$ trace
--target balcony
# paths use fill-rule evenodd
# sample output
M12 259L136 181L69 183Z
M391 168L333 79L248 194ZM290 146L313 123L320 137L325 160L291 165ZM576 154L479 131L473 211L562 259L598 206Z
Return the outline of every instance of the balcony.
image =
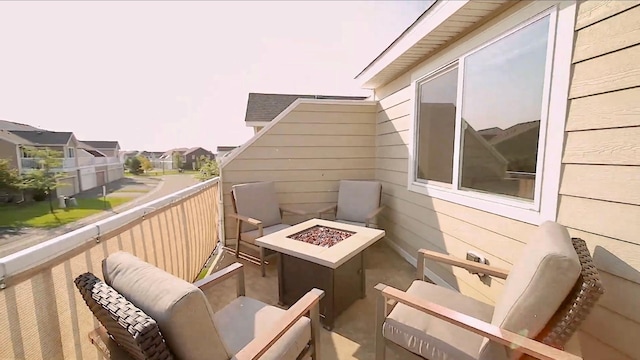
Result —
M41 163L42 159L34 158L21 158L21 165L23 170L27 170L40 169L41 167ZM75 158L61 158L59 159L61 166L56 168L56 170L63 170L72 169L76 167Z
M220 184L216 178L128 211L0 259L0 308L6 316L0 318L0 344L0 358L22 359L41 358L95 358L97 352L86 336L97 325L92 314L84 303L73 283L73 279L82 272L90 271L101 277L101 260L111 253L121 250L127 251L185 280L194 281L221 238ZM367 297L353 305L337 319L332 332L322 329L323 359L372 359L374 352L372 328L374 324L375 301L373 285L381 281L404 289L412 282L415 269L381 241L366 251ZM278 288L275 262L267 266L267 277L261 277L259 267L248 260L239 260L244 263L248 295L273 305L277 304ZM214 311L232 299L235 293L235 281L229 280L206 292ZM237 260L233 254L220 248L214 271Z
M76 158L62 158L59 159L62 166L54 169L60 171L72 170L78 167L101 165L120 165L121 163L119 157L80 157ZM40 163L41 159L33 158L21 158L21 165L23 170L39 169L41 167ZM77 158L77 166L76 164L76 160Z

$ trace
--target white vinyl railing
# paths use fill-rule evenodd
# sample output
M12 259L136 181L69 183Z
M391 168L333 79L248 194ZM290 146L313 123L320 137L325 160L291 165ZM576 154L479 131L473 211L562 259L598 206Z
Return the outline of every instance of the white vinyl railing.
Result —
M91 272L102 279L101 260L116 251L127 251L177 276L189 281L194 280L219 241L220 218L219 203L219 179L215 178L79 229L0 259L0 325L0 359L96 359L96 352L86 335L97 326L97 322L77 291L73 281L79 275L85 272Z

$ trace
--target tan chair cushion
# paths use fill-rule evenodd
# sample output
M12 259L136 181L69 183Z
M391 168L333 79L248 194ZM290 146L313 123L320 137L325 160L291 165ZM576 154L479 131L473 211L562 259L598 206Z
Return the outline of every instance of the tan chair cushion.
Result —
M219 337L212 318L213 313L205 296L201 290L194 285L172 275L126 252L117 252L103 260L103 275L106 283L111 286L156 321L171 352L179 359L203 359L228 360L230 356Z
M501 328L533 338L541 331L566 298L576 282L581 270L581 265L566 228L554 222L547 221L540 226L524 248L521 256L514 264L505 283L502 295L497 301L491 323ZM492 360L503 354L509 355L510 350L503 346L485 339L478 357L482 360Z
M247 242L254 244L259 235L258 231L257 229L246 232L241 233L241 240ZM284 224L279 224L267 227L263 227L263 236L282 230L290 227L290 225Z
M376 181L366 181L340 180L336 218L337 219L365 223L367 215L369 214L380 206L381 183Z
M382 329L384 337L402 347L429 360L446 360L450 359L463 360L475 360L482 341L483 337L441 320L402 304L397 304L386 319ZM406 292L409 294L485 321L490 321L493 311L491 306L452 290L422 281L415 280Z
M224 343L231 353L235 355L257 336L269 331L284 314L285 310L270 306L255 299L244 297L239 297L216 313L213 318L217 327L225 330L221 334ZM309 318L302 317L259 359L264 360L295 360L311 340L311 327Z
M352 225L356 226L360 226L365 227L366 225L366 223L364 222L360 222L344 220L334 220L337 222Z
M236 203L236 207L238 214L256 219L262 222L263 227L266 227L282 223L282 220L275 186L273 182L257 182L255 183L239 184L232 187L233 194ZM242 222L241 232L246 232L256 228L256 227L246 222Z

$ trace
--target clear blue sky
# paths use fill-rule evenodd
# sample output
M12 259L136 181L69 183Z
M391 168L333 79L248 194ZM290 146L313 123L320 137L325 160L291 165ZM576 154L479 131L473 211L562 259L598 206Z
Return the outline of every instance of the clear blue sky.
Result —
M118 140L124 149L164 150L174 147L238 145L249 139L253 131L243 125L247 94L251 92L369 95L353 78L426 9L428 1L377 1L347 2L343 1L227 2L0 2L0 119L22 122L56 131L72 131L82 140Z

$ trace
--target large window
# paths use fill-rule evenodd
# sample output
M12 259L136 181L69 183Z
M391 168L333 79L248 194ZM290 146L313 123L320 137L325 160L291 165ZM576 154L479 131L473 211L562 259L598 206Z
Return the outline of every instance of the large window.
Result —
M434 71L416 82L416 95L413 158L410 187L444 193L535 210L539 203L549 105L554 38L555 17L552 11L547 11L457 58L448 65Z

